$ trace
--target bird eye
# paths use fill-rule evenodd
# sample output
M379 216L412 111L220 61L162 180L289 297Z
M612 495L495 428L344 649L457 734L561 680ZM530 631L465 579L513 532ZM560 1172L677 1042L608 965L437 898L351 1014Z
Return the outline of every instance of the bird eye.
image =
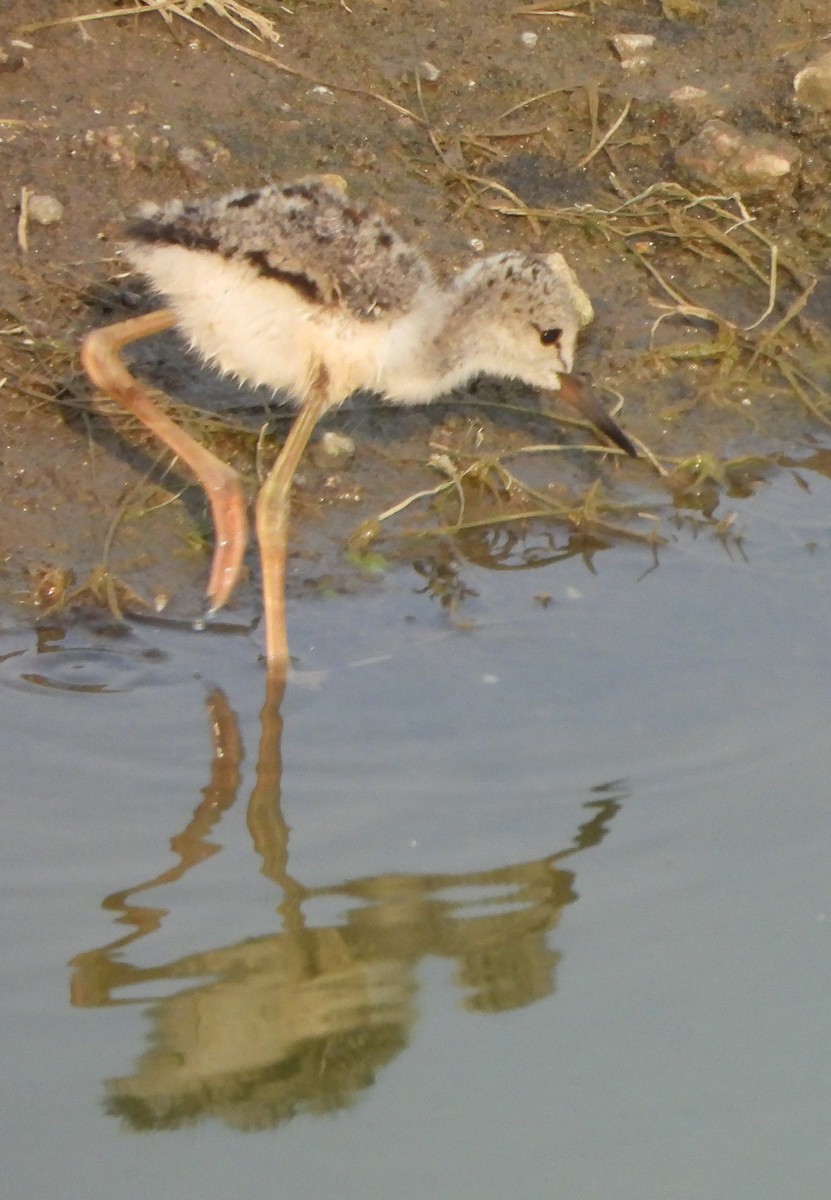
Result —
M540 339L542 344L546 346L553 345L558 345L562 336L562 330L558 328L553 328L540 331Z

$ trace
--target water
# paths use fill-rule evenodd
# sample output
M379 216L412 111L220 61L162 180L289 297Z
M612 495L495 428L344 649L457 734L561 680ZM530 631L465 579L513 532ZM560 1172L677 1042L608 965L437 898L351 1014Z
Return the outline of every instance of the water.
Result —
M220 1197L277 1192L292 1197L484 1198L658 1200L825 1198L831 1163L827 1134L831 912L829 796L831 483L812 475L809 493L786 475L738 508L745 553L682 529L653 572L647 552L630 546L596 556L594 576L577 560L529 572L468 571L474 629L459 632L404 573L360 599L308 603L291 611L292 644L302 667L285 697L283 729L267 724L258 763L263 678L252 639L137 624L129 636L77 628L60 641L10 629L0 638L4 789L0 921L3 952L2 1189L9 1197Z

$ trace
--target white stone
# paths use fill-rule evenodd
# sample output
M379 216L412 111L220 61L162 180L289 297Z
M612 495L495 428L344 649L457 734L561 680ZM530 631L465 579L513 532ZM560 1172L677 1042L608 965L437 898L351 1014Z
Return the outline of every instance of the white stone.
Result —
M612 45L620 59L621 67L630 70L642 68L648 64L650 55L656 44L656 39L653 35L633 33L623 33L615 35L610 39Z
M326 431L320 439L319 448L323 455L330 461L342 461L354 457L356 446L354 439L349 436L333 431Z
M685 85L676 89L670 93L669 99L679 106L695 106L699 104L709 96L706 90L692 85Z
M798 105L820 111L831 111L831 51L805 66L794 78L795 99Z
M707 122L698 133L675 152L676 161L680 167L706 186L728 187L757 192L777 187L782 179L790 175L795 180L801 164L801 156L796 144L789 139L764 133L745 133L733 125L715 119Z
M53 195L33 193L27 197L27 214L30 220L40 225L47 226L60 222L64 214L64 205Z

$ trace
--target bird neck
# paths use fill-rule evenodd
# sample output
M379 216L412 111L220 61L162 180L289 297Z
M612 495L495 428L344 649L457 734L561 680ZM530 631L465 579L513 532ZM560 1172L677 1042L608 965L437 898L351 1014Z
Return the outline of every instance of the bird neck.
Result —
M390 400L401 403L422 403L438 398L484 373L505 375L506 347L500 345L500 331L494 328L490 294L484 295L474 276L476 268L469 268L443 290L432 286L406 318L400 319L388 330L380 360L378 379L379 390Z
M505 348L501 346L500 332L493 319L491 294L482 290L476 263L456 278L443 294L440 308L424 341L424 353L434 372L441 376L443 390L448 391L463 385L481 374L505 375Z

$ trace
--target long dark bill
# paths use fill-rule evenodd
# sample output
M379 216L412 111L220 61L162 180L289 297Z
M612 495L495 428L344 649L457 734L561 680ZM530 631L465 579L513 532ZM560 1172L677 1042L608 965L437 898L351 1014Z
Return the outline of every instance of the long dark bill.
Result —
M560 378L560 390L551 394L559 397L586 418L615 444L632 457L638 457L637 451L632 441L617 424L598 400L589 391L585 391L579 381L573 375L563 374Z

